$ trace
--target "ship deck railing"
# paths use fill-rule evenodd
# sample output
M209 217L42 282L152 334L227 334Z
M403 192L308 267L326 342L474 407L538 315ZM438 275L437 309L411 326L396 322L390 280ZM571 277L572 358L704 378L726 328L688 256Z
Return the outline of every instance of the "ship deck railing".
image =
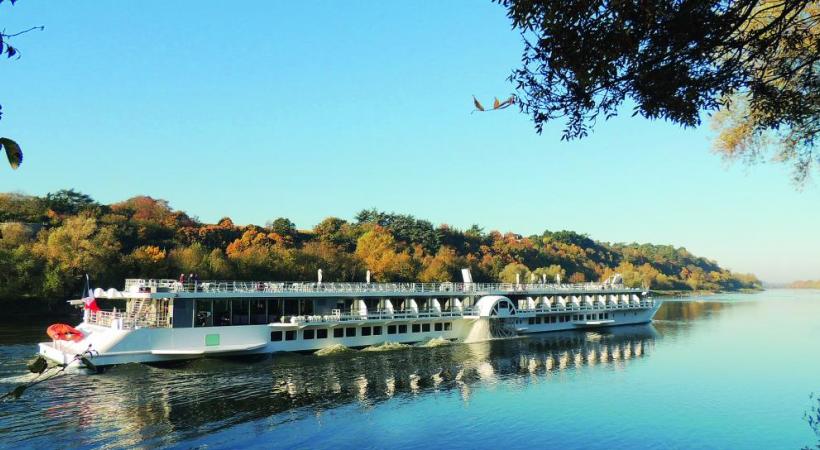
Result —
M381 292L393 294L398 293L410 295L415 294L426 294L457 295L492 292L522 293L535 292L546 294L565 294L595 292L637 293L644 290L640 288L630 288L620 284L592 283L559 284L549 283L458 283L454 282L432 283L365 283L343 282L293 282L259 281L232 281L210 280L181 282L171 279L125 279L125 292L140 292L163 291L179 293L209 292L207 293L229 292L306 293L365 293L372 294Z
M287 316L282 319L283 324L311 324L334 323L365 321L394 321L420 319L442 319L467 317L477 315L473 308L466 307L462 309L436 311L432 310L421 311L409 310L396 310L392 311L382 310L370 311L366 313L354 311L333 313L328 315L315 315ZM516 316L527 317L540 314L562 313L592 311L607 311L637 309L651 308L655 306L654 300L648 299L639 301L602 304L597 305L570 303L563 306L557 305L549 307L521 308L517 309Z
M125 330L131 330L141 328L169 328L171 325L166 314L148 313L135 314L123 311L101 311L89 313L86 319L86 323L106 327Z

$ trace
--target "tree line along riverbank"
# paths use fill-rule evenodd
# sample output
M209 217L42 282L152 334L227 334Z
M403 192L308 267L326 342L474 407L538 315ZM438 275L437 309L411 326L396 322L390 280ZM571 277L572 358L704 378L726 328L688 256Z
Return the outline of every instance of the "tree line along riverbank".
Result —
M0 299L17 302L41 299L62 299L79 295L86 272L97 287L121 287L124 277L176 278L181 273L198 275L199 279L316 280L316 269L322 269L325 281L363 281L368 269L374 281L411 281L430 282L460 280L460 268L470 267L475 281L487 282L561 278L564 282L598 281L620 272L628 286L647 286L659 291L730 291L762 287L755 275L734 273L719 266L717 262L692 254L684 248L667 245L601 242L573 231L549 231L527 236L512 232L486 231L476 224L464 230L401 214L364 209L351 220L329 217L309 229L299 229L287 218L279 217L263 225L236 225L228 216L215 223L204 223L182 211L174 210L166 201L143 195L112 204L102 204L84 194L65 189L42 197L10 193L0 194Z

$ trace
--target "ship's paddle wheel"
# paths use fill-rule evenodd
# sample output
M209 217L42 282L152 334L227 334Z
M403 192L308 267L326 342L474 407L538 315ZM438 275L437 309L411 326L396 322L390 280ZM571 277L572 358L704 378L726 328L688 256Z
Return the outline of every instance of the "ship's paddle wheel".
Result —
M498 339L515 337L517 334L515 327L515 323L516 319L496 318L489 318L490 330L490 335L494 338Z

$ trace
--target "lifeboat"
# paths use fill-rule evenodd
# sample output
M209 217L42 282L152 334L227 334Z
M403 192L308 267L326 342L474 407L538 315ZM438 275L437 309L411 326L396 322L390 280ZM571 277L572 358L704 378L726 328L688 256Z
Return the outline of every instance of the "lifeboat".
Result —
M81 331L69 325L59 323L51 325L47 329L47 335L56 341L61 340L77 342L83 339L84 335Z

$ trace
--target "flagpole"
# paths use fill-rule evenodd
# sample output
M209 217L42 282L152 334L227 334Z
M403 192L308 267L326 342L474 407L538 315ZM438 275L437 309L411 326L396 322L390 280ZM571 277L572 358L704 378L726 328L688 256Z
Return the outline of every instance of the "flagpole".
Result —
M86 280L84 291L80 298L84 299L90 295L90 280L88 275L86 272L85 276ZM84 322L89 322L90 316L90 309L83 305L83 310Z

